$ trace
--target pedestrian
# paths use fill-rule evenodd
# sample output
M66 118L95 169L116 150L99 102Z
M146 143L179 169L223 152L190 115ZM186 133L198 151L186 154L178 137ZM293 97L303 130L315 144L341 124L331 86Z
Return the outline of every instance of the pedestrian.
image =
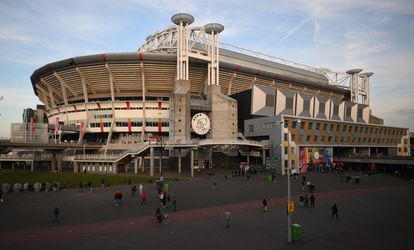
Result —
M163 190L164 182L164 178L162 174L162 172L159 179L159 186L160 190Z
M173 211L176 212L176 198L174 195L172 204L173 208Z
M0 203L3 203L4 201L3 194L2 190L0 190Z
M161 206L165 206L163 205L164 203L164 193L162 190L160 193L159 199L160 197L160 202Z
M305 194L304 199L304 207L309 207L309 199L308 194Z
M142 196L143 189L143 185L141 184L140 183L138 187L139 191L139 195Z
M89 181L87 185L88 185L88 192L91 193L92 193L92 183Z
M226 174L225 176L225 182L229 181L228 180L228 176Z
M213 190L217 190L218 188L216 180L215 180L213 176L213 183L212 188Z
M226 228L229 228L230 227L230 223L231 213L229 209L227 209L225 213L226 224Z
M131 197L135 197L135 195L137 190L137 186L135 183L131 188Z
M54 223L58 223L59 221L59 216L60 212L58 207L55 207L54 212L54 217L53 221Z
M315 207L315 198L314 194L311 194L309 198L311 203L310 206L310 207L314 208L312 207Z
M104 187L105 185L105 181L104 177L101 181L101 187Z
M115 205L116 207L120 206L122 202L123 194L119 191L115 192L114 198L115 200Z
M305 201L304 196L303 194L300 194L299 201L299 205L300 207L304 207L304 201L305 203L304 199Z
M145 202L145 205L147 205L147 193L144 191L143 190L141 197L141 204L142 206Z
M266 199L265 199L264 198L262 202L263 206L263 212L267 212L268 209L267 204L268 206L267 201Z
M337 220L338 218L338 208L335 202L334 204L331 208L332 212L331 217L331 221L334 217L335 216Z

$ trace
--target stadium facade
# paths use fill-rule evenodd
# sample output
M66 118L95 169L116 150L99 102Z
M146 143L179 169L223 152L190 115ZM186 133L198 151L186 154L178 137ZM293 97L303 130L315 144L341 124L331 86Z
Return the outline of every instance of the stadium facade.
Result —
M370 104L370 79L372 73L361 73L362 69L353 69L344 74L305 66L225 44L219 41L219 34L225 28L220 24L214 23L199 27L191 27L194 19L190 14L176 14L171 19L174 25L147 37L144 45L134 52L90 55L71 58L51 63L36 70L31 77L34 91L44 105L44 111L49 125L34 129L34 125L25 125L35 139L47 136L52 142L97 143L104 145L99 152L74 152L71 159L75 171L106 172L118 173L129 166L149 171L152 176L157 162L160 169L173 166L180 171L182 167L192 169L209 165L230 166L241 161L253 162L276 168L278 172L285 173L288 166L303 171L315 164L332 166L336 156L347 155L410 155L408 129L383 125L383 120L372 115ZM21 129L15 128L11 135L22 134Z

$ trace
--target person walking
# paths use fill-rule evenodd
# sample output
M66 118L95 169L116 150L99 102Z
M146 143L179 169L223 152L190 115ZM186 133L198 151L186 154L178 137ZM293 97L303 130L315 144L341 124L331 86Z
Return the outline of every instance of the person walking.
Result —
M176 212L177 211L176 206L176 197L175 196L173 197L172 206L173 212Z
M135 197L135 195L137 190L137 186L135 183L131 188L131 197Z
M309 198L311 203L310 206L310 207L314 208L315 206L315 198L314 194L311 194Z
M331 208L332 212L331 217L331 221L335 216L337 220L338 218L339 220L338 216L338 208L335 202L334 204Z
M308 194L305 194L304 199L304 207L309 207L309 198Z
M141 184L140 183L138 187L139 191L139 195L142 196L143 189L143 185Z
M92 193L92 184L90 180L87 185L88 187L88 192L91 193Z
M267 212L268 209L267 204L268 206L267 201L266 199L265 199L264 198L262 202L263 206L263 212Z
M2 190L0 190L0 203L3 203L4 201L3 194Z
M226 228L229 228L230 227L230 223L231 213L229 209L227 209L225 213L226 224Z
M145 204L146 206L147 204L147 193L144 191L143 190L141 197L141 205Z
M54 217L53 221L54 223L58 223L59 221L59 216L60 212L58 207L55 207L54 212Z

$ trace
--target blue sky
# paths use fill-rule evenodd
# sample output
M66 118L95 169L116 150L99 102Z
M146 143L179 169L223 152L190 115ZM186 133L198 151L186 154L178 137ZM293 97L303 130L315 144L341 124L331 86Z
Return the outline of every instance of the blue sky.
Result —
M195 26L217 21L226 27L220 39L227 43L315 67L322 67L342 72L352 68L362 68L375 73L371 80L371 105L374 115L385 119L386 125L399 126L414 130L414 2L410 0L288 0L284 1L268 0L237 0L197 1L163 0L159 1L143 0L92 0L88 1L80 0L48 0L0 0L0 94L3 98L0 102L0 136L9 136L11 122L21 122L22 110L40 103L33 92L30 77L34 70L51 62L72 57L96 53L134 51L143 43L147 35L171 25L170 17L175 13L184 12L192 14L195 18Z

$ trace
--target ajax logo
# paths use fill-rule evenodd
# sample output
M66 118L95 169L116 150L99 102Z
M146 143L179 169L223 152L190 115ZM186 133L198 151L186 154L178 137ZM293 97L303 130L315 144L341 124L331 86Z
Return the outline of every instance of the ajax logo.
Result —
M192 118L192 123L191 121L192 128L196 134L203 135L207 133L210 129L210 120L206 114L202 113L196 113Z

